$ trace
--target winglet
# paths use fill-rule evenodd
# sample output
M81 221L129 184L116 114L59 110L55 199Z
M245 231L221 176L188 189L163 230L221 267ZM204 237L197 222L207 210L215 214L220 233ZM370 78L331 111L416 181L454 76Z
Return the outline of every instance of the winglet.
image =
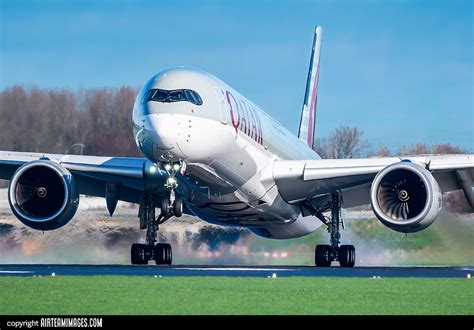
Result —
M306 89L299 130L298 137L313 149L314 144L315 128L318 87L319 70L320 54L322 42L322 27L317 26L315 31L308 75Z

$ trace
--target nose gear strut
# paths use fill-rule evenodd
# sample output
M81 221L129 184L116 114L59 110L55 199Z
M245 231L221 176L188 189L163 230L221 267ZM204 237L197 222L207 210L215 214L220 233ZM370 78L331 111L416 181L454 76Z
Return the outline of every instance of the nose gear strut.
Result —
M178 197L176 197L175 190L178 186L178 183L176 177L177 173L181 173L183 176L187 165L181 161L180 162L170 163L166 163L162 165L163 169L168 175L165 186L169 191L169 198L162 199L161 204L161 215L165 218L169 217L173 215L177 217L181 217L183 210L183 205L182 200Z

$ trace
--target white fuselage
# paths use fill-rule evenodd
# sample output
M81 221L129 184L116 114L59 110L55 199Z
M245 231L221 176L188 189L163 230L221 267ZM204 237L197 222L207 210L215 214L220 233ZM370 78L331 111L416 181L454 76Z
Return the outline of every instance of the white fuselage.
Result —
M209 222L227 225L246 226L261 236L276 238L288 238L306 235L319 227L320 222L313 217L302 218L299 207L285 202L280 195L273 179L273 161L280 159L319 159L318 155L303 142L255 105L219 79L204 72L182 68L174 68L158 73L147 82L138 95L134 106L133 117L135 137L138 145L146 157L155 162L182 161L186 162L186 175L178 178L180 182L180 193L185 195L185 203L189 210L197 216ZM151 100L147 101L150 89L167 91L182 90L191 90L197 93L202 100L201 106L185 100L173 102Z

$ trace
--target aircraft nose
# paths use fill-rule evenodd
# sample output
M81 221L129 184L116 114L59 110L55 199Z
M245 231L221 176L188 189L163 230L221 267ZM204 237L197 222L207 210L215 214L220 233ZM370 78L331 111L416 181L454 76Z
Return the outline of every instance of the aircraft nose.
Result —
M148 117L149 121L150 129L153 133L153 141L156 147L162 149L169 149L173 148L174 144L174 137L176 129L172 124L168 118L163 118L166 116L158 115L153 115Z
M148 116L148 122L149 130L153 138L153 153L155 159L167 159L174 158L182 159L186 157L179 148L178 145L178 141L180 133L179 122L175 119L173 115L167 114L156 114Z

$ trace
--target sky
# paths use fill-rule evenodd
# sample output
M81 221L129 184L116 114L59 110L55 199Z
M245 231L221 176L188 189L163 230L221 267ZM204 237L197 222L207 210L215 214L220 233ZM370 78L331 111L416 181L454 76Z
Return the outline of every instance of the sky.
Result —
M67 88L109 87L125 85L140 87L153 74L166 68L182 65L203 70L216 75L279 121L291 131L297 133L305 88L314 28L318 24L324 28L320 68L316 137L324 137L341 125L355 126L363 130L364 136L375 150L382 144L394 149L419 142L430 144L449 143L474 152L473 17L473 2L460 0L430 1L375 0L343 1L123 1L65 1L0 0L0 91L16 84L58 89Z

